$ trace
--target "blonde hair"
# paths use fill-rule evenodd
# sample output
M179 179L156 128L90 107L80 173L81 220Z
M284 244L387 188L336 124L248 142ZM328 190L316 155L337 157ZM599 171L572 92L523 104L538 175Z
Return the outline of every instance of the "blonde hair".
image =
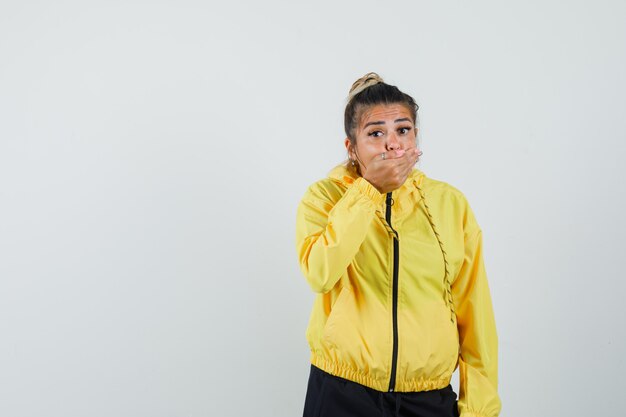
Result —
M367 88L373 85L380 83L384 83L383 79L377 74L373 72L369 72L354 82L351 87L348 96L347 101L350 102L353 98L355 96Z

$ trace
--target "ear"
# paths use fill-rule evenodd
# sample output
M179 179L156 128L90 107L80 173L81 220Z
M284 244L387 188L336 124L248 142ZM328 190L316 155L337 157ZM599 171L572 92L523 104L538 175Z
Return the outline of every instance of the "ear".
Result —
M354 159L352 160L356 159L355 155L353 154L353 150L351 144L350 139L346 137L344 143L349 156L349 158Z

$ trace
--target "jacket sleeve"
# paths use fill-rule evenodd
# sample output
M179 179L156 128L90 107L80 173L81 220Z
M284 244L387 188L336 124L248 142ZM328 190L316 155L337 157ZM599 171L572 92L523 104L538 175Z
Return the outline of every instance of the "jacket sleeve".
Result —
M460 417L497 417L501 409L501 403L497 390L498 374L498 344L495 321L483 258L482 232L476 221L471 208L467 204L464 229L464 239L465 251L464 260L459 273L451 287L457 318L460 346L459 368L460 372L460 384L458 406Z
M371 184L361 177L354 181L337 201L333 201L318 184L312 185L306 192L297 209L296 230L296 245L299 263L302 272L314 292L325 293L333 288L355 256L365 237L371 222L376 216L376 211L384 201L384 196Z

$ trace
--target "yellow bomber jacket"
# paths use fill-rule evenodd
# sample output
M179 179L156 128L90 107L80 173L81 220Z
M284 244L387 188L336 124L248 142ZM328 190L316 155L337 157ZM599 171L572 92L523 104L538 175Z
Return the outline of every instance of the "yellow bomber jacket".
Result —
M497 333L482 253L482 232L466 199L460 191L447 183L429 178L416 167L401 187L388 194L382 194L370 183L340 165L330 172L328 177L311 185L298 206L296 224L296 246L301 270L316 295L306 334L311 350L311 363L329 373L381 391L407 392L438 389L449 385L452 374L458 366L460 383L458 406L461 417L498 417L501 407L497 386Z

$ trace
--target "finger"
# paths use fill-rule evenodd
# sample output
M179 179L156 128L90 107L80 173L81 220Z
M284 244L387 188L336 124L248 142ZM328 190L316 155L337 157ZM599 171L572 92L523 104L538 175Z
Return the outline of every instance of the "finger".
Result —
M410 172L410 171L417 161L416 160L413 152L405 153L403 156L395 158L391 160L387 160L387 165L394 165L401 169L401 172L406 173ZM380 163L384 163L381 160Z
M413 148L407 149L406 152L411 157L416 157L421 154L421 150L419 148L415 147Z
M419 148L413 147L414 148L409 148L404 150L402 154L399 158L405 157L404 158L412 163L416 162L417 158L419 158L420 152Z
M404 178L405 180L407 176L408 176L412 169L414 164L411 160L407 159L402 159L402 160L398 162L399 173L398 171L399 176Z
M417 161L419 153L419 150L416 148L412 148L410 149L405 151L404 158L404 159L408 165L414 165Z
M375 166L382 162L386 159L386 154L384 159L382 153L378 153L380 154L376 154L370 158L368 165L372 165L373 164Z
M387 151L388 152L384 152L376 154L370 159L370 164L373 164L377 166L380 164L384 164L388 161L392 160L397 159L391 155L391 152Z
M384 152L380 154L379 155L379 159L384 160L394 159L398 159L404 157L406 154L406 150L402 149L398 150L393 150Z
M407 152L406 157L401 163L401 165L404 169L405 173L408 175L413 169L419 158L418 155L419 155L418 151L414 150L410 150L412 151Z
M413 148L410 154L409 158L412 164L415 164L419 159L422 153L420 149L418 148Z

